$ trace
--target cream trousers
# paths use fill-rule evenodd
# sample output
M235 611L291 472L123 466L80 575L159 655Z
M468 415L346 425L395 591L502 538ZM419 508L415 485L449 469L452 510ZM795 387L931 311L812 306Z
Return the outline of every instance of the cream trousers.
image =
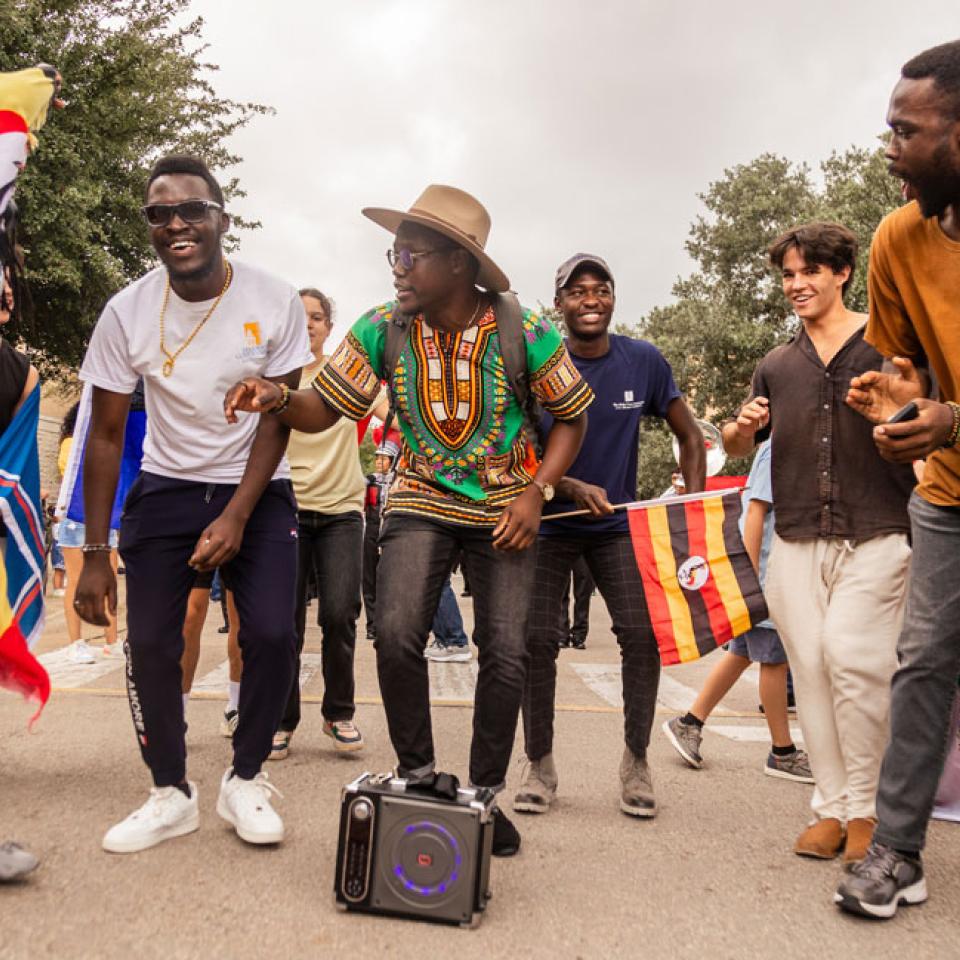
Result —
M875 803L880 767L889 732L890 680L897 666L896 647L903 615L910 556L906 534L890 534L859 542L836 539L785 541L775 535L767 571L765 590L769 609L785 647L793 674L798 716L816 785L810 805L819 818L848 819L877 816Z

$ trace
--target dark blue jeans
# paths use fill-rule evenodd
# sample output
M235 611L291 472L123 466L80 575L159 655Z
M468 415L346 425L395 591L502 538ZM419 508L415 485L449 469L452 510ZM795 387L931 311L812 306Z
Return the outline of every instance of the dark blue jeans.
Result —
M181 691L182 632L188 596L198 574L187 563L203 530L220 515L236 489L234 485L197 483L141 473L128 493L122 518L119 549L126 571L127 605L127 679L129 700L141 751L157 786L175 785L185 778L184 718ZM238 725L233 741L235 773L245 779L253 779L266 759L293 675L295 658L294 587L296 572L296 506L289 480L270 481L246 524L239 553L223 569L235 597L240 618L239 641L243 662Z
M444 585L432 627L432 631L438 641L446 645L467 647L468 642L458 604L448 576Z
M321 659L324 682L324 692L321 710L325 720L333 722L352 719L355 711L354 658L356 639L356 621L360 613L363 528L362 515L357 511L335 514L323 514L302 509L298 514L299 539L296 596L297 664L280 729L291 732L297 728L301 717L299 670L305 632L308 588L312 576L316 577L318 600L317 622L322 632Z
M462 551L473 592L479 670L475 697L469 777L472 784L502 790L514 741L527 661L526 642L527 617L536 563L536 547L520 552L500 552L493 549L490 529L461 526L406 515L388 514L382 529L377 584L377 662L379 681L390 734L402 776L421 776L433 771L435 764L429 697L428 666L423 654L434 615L458 551Z
M897 651L900 665L892 680L890 740L882 764L877 797L878 824L873 837L876 841L901 850L919 852L924 846L927 827L947 751L950 715L960 672L960 566L956 563L960 550L960 508L934 506L913 493L909 506L912 537L912 556L906 609Z

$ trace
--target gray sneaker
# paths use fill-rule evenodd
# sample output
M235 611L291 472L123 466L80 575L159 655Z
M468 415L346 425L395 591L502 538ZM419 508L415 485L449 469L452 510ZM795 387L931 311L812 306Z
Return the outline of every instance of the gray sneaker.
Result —
M646 759L638 758L625 746L620 768L621 791L620 808L622 812L635 817L651 818L657 815L657 807L650 770Z
M813 784L815 780L812 774L808 756L805 751L797 749L791 754L784 756L778 756L771 751L767 758L764 770L765 775L804 783Z
M514 811L528 813L546 813L555 798L559 780L551 753L536 761L525 759L519 788L513 800L512 806Z
M662 724L662 729L671 743L683 759L693 768L700 769L703 764L700 749L702 738L702 729L692 724L685 724L680 717L676 717Z
M39 863L37 858L18 844L13 842L6 842L0 845L0 882L14 882L23 878L35 869Z

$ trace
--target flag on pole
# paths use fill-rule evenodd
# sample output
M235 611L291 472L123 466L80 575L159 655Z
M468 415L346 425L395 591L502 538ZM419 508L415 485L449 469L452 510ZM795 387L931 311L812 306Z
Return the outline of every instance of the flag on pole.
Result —
M746 551L738 527L741 510L740 490L681 496L628 508L630 532L647 603L662 662L666 666L695 660L748 630L767 617L767 609L756 573Z
M46 672L29 651L42 632L44 617L42 583L44 556L44 528L39 509L39 491L40 485L37 440L40 393L39 385L33 391L0 438L0 512L6 531L5 555L0 566L0 686L40 702L37 716L49 697L50 685Z

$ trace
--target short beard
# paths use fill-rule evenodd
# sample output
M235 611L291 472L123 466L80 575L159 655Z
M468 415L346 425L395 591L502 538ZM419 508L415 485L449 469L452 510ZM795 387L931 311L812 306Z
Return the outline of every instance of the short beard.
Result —
M171 281L182 283L190 283L204 280L210 277L216 270L222 259L222 252L218 249L209 261L192 270L177 271L167 264L167 271Z
M934 163L929 173L923 177L911 181L921 213L924 218L940 218L952 204L960 204L960 171L951 166L946 145L942 145L934 154Z

